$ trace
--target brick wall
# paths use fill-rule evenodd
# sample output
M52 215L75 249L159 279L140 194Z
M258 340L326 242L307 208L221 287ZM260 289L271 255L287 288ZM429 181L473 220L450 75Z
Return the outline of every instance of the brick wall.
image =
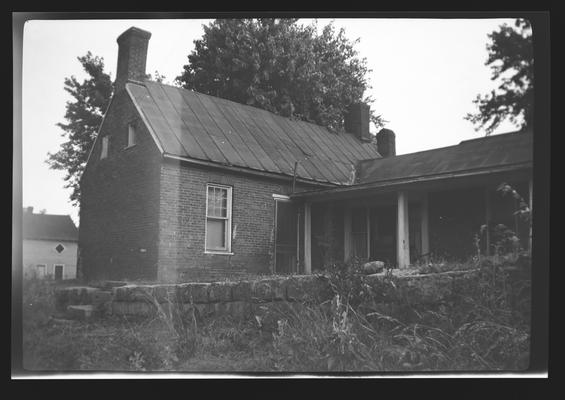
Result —
M228 172L210 168L190 166L169 160L161 166L161 204L159 226L159 281L178 281L211 280L222 278L244 277L253 274L269 274L272 267L274 208L273 194L288 194L291 186L290 178L288 182ZM205 254L206 187L208 183L227 185L232 187L232 255ZM297 190L305 189L304 185L297 185Z
M159 204L159 176L161 155L140 118L126 91L120 91L114 98L101 128L100 136L109 135L109 149L107 158L100 160L101 140L97 140L81 182L82 197L81 201L79 239L79 273L83 271L85 279L155 279L157 275L157 244ZM136 125L137 145L127 148L128 122Z

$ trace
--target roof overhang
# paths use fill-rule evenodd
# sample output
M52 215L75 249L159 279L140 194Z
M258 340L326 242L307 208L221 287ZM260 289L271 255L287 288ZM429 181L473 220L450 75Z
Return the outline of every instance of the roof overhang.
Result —
M292 182L295 178L290 175L258 170L255 169L230 165L222 164L215 162L186 157L182 157L166 153L163 153L163 158L170 161L183 162L188 164L217 169L226 170L238 173L260 176L264 178L282 180L288 182ZM326 182L307 179L296 177L296 182L311 185L333 188L340 184L333 182Z
M487 185L496 185L506 180L518 180L530 178L532 171L532 162L508 165L438 174L423 176L398 178L391 180L371 182L343 187L300 192L290 195L291 199L312 202L318 202L332 200L343 200L393 192L401 190L430 191L436 191L464 186Z

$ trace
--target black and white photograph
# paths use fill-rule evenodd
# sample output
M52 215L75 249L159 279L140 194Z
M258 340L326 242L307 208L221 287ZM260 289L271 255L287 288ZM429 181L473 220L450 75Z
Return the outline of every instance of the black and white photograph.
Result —
M159 375L180 377L253 376L324 377L451 375L527 375L547 351L547 300L531 303L536 290L542 292L549 269L547 237L535 239L548 212L548 174L534 149L549 141L549 110L543 81L534 80L538 61L547 64L550 55L535 50L547 39L549 18L514 12L467 16L461 11L456 16L364 13L351 15L256 15L144 14L95 16L12 13L22 29L14 29L14 148L12 285L18 288L20 377L142 377ZM540 334L534 343L532 330L541 321Z

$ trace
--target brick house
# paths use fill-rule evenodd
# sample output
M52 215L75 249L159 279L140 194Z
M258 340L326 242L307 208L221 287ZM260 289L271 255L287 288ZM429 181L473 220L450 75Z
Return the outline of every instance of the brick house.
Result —
M38 214L33 212L33 207L24 208L22 224L22 248L23 274L25 279L33 278L63 280L76 278L76 271L78 240L78 231L69 215Z
M289 119L253 107L144 79L150 33L133 27L120 34L115 92L106 112L82 177L79 243L79 269L85 279L124 279L157 280L165 282L214 279L268 273L309 273L333 259L347 260L354 256L370 259L387 259L403 268L429 252L435 234L450 237L458 225L448 222L456 220L475 229L485 220L512 222L504 204L490 207L501 199L484 201L502 179L516 185L520 193L531 191L531 133L509 134L463 142L457 146L400 156L395 156L395 134L385 128L378 133L376 146L369 131L369 107L363 104L353 104L345 120L346 133L335 133L314 124ZM443 216L450 208L443 203L459 205L469 203L473 212L461 216L455 211Z

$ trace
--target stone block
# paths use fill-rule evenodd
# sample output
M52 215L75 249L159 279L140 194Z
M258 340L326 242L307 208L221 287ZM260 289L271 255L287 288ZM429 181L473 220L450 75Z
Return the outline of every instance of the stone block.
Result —
M229 315L229 308L228 303L218 302L214 303L212 303L211 306L213 309L214 316L218 317L222 316Z
M89 305L68 305L67 308L67 314L68 318L72 319L81 320L88 320L92 318L94 314L94 310L93 306Z
M69 292L70 291L59 288L57 289L56 289L54 293L55 307L57 311L66 311L67 306L69 303Z
M283 284L283 280L277 279L269 279L267 280L263 280L253 281L251 287L251 297L252 301L259 302L268 302L280 300L285 300L285 293Z
M208 317L214 314L215 310L214 306L212 304L208 303L198 303L193 305L196 311L199 318L203 318Z
M437 303L452 294L452 276L439 273L435 274L418 275L402 277L397 280L397 285L401 298L408 304Z
M217 282L211 284L209 290L209 302L228 302L232 301L232 291L234 284L230 282Z
M242 281L234 284L232 291L232 301L250 301L252 296L252 286L251 282L247 281Z
M226 303L230 314L234 319L243 320L250 316L251 310L251 304L247 302L243 301L235 301Z
M155 300L159 303L172 303L176 302L177 298L177 290L176 285L172 284L164 284L162 285L156 285L148 288L149 290L149 295Z
M209 303L209 292L211 284L209 283L186 283L176 285L177 296L177 300L182 303Z
M113 296L115 301L123 302L134 301L145 293L145 290L140 289L140 287L135 285L125 285L127 286L115 287L112 290Z
M368 274L374 274L382 272L384 269L385 264L381 261L373 261L363 264L362 269L363 273Z
M286 299L290 301L299 301L303 302L310 301L321 302L329 299L333 296L329 285L329 281L324 276L296 276L288 279L283 283Z

